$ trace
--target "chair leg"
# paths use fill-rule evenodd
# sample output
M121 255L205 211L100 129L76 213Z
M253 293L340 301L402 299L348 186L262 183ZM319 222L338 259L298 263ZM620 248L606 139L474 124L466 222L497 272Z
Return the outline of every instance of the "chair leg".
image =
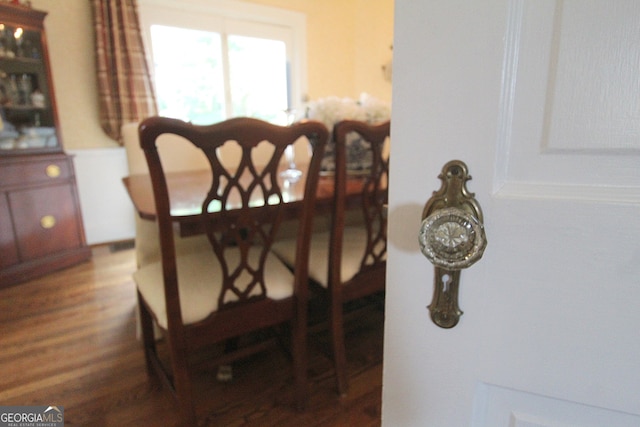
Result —
M222 382L231 382L233 379L233 368L231 364L226 364L218 366L218 370L216 376L217 381ZM238 338L229 338L225 343L225 354L234 353L238 348Z
M342 302L336 298L332 298L330 308L330 326L332 345L338 392L340 396L346 396L348 389L347 368L345 344L344 340L343 313L343 309Z
M175 332L166 338L169 350L170 360L173 377L173 391L185 426L188 425L193 426L197 425L195 407L192 390L192 386L188 366L187 358L183 342L172 342L172 338L177 339Z
M186 362L186 356L183 350L176 349L169 336L166 337L169 349L173 374L173 382L169 379L157 356L156 347L156 342L153 319L139 297L139 308L142 337L148 373L157 375L162 383L166 386L171 387L174 398L176 398L183 422L185 426L196 426L196 420L195 407L193 401L190 380Z
M304 410L306 406L308 398L307 358L307 315L306 310L299 310L303 312L297 314L296 320L294 320L291 333L292 341L292 350L295 400L295 406L298 411Z
M138 300L138 309L141 332L141 337L143 345L148 373L150 374L154 371L152 358L155 357L156 351L156 343L154 335L154 331L153 320L151 315L146 308L139 297Z

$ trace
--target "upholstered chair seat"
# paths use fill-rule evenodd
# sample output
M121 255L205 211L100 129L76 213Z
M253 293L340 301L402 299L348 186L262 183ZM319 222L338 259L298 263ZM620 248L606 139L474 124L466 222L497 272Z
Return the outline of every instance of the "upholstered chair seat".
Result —
M344 242L342 246L342 259L340 271L341 275L340 280L342 284L348 283L361 269L362 255L366 249L366 231L363 226L352 226L344 228ZM313 255L309 262L309 277L316 283L324 288L328 288L328 278L329 250L330 232L326 231L312 234L311 248L310 250ZM287 264L292 265L295 260L296 243L294 239L286 239L275 243L272 250ZM382 257L386 260L386 252Z
M203 320L218 310L218 296L221 292L222 275L220 264L212 262L211 251L209 242L202 239L191 239L193 251L189 253L181 252L181 256L177 257L178 280L180 284L179 292L182 320L185 325L193 324ZM134 278L144 300L154 314L157 323L163 330L168 328L164 290L162 266L161 262L155 262L142 267L134 273ZM267 298L274 300L279 300L291 297L294 291L294 276L288 268L275 258L269 258L266 263L265 270L265 282L271 284L267 288ZM227 258L229 265L237 265L240 261L237 252L230 252ZM259 253L256 252L250 262L257 266ZM196 250L200 244L200 250Z

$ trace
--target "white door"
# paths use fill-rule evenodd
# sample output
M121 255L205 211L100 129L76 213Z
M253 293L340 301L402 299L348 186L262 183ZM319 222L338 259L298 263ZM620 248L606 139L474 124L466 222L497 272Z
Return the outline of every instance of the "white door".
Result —
M640 2L633 0L418 0L395 2L390 217L382 415L384 426L458 427L640 426ZM465 161L473 178L467 185L483 208L488 245L482 259L461 273L459 306L464 312L457 327L442 329L431 322L428 310L434 287L433 268L418 250L417 238L423 204L441 184L437 177L443 165L454 158Z

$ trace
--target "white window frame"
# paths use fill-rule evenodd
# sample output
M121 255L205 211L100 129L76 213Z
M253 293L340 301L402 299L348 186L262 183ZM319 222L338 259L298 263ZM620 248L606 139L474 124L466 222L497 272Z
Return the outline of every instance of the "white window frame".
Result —
M307 81L306 16L301 13L278 8L231 0L151 0L138 0L139 14L142 36L150 71L153 76L154 70L152 56L150 29L152 25L161 25L182 27L206 31L218 32L225 36L229 34L268 38L286 39L287 49L287 59L290 67L289 108L299 109L307 96ZM231 111L230 105L226 105L226 111ZM225 79L230 78L226 69ZM228 104L231 97L225 96ZM224 87L229 87L227 80Z

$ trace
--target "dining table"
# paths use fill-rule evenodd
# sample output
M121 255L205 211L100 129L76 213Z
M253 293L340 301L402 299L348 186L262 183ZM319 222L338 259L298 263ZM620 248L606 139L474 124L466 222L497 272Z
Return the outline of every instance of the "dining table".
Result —
M201 223L197 220L202 211L203 199L212 185L212 175L210 170L190 170L177 172L166 172L165 177L169 193L171 217L174 222L179 224L179 231L181 236L187 236L201 233ZM122 181L138 215L143 219L151 221L156 220L156 210L150 174L133 174L123 178ZM296 168L302 172L302 177L296 181L285 178L286 174L281 174L281 179L283 201L287 204L288 215L294 217L300 206L304 191L304 180L307 164L297 164ZM317 188L316 213L325 214L329 212L334 199L335 180L333 172L321 172ZM362 173L348 173L346 187L347 204L351 205L360 196L366 179ZM254 192L250 204L259 206L265 203L259 192ZM234 209L234 199L229 198L226 210ZM252 177L246 176L247 183ZM238 200L237 207L241 206ZM287 169L283 166L282 171Z

